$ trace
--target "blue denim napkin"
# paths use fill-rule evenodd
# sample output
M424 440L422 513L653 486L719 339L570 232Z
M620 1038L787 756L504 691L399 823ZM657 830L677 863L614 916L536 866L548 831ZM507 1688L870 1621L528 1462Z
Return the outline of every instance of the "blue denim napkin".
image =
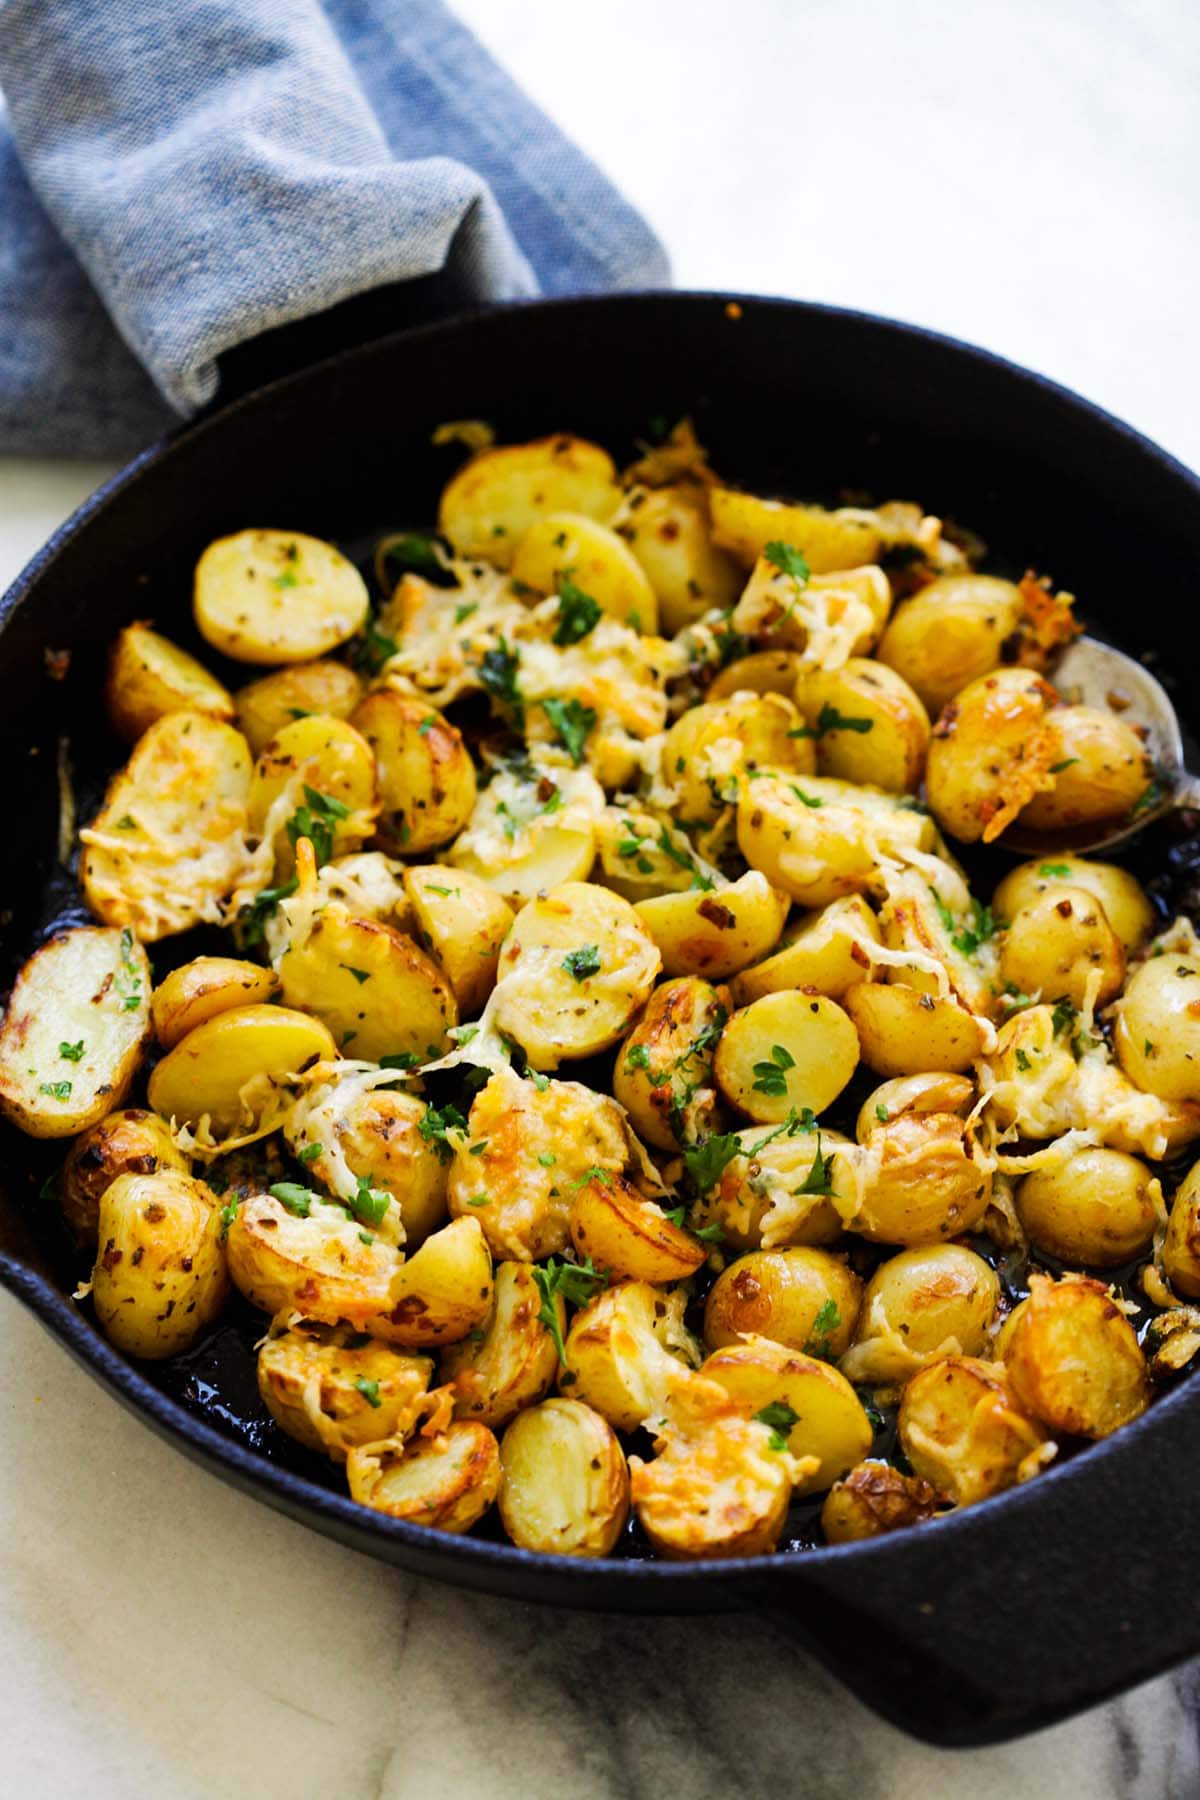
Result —
M445 271L463 301L664 283L665 256L645 223L436 0L0 0L0 197L0 451L124 455L217 395L220 357L269 330L323 313L351 297Z

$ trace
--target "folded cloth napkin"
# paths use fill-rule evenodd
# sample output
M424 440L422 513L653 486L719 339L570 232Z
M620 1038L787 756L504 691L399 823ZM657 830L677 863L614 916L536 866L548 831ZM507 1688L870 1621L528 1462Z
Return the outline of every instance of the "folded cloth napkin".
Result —
M328 312L353 296L385 291L389 323L406 324L405 294L431 290L463 302L664 283L666 260L650 229L560 131L538 110L437 0L102 0L0 0L0 131L0 451L125 455L218 394L222 358L269 331Z

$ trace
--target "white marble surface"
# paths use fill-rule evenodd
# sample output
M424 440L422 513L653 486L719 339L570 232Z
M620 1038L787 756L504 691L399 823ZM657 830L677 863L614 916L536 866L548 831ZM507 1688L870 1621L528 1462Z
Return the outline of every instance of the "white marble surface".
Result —
M454 1800L470 1791L486 1800L615 1800L673 1790L706 1796L1086 1796L1100 1800L1187 1800L1200 1791L1200 1675L1194 1668L1018 1745L955 1756L920 1748L871 1718L774 1629L757 1620L617 1622L474 1598L383 1570L282 1520L191 1467L116 1407L6 1295L0 1299L0 1792L30 1800L262 1796L262 1800ZM1058 376L1200 465L1193 334L1200 305L1200 14L1190 0L1010 0L1006 5L874 0L612 0L595 10L554 0L459 0L459 10L646 209L671 249L678 282L818 297L918 320L970 338ZM0 584L104 471L102 467L0 460Z

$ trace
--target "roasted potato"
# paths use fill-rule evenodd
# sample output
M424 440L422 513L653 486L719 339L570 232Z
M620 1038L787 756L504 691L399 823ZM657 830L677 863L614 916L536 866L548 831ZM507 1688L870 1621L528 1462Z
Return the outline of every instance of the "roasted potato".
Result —
M1028 804L1036 794L1052 788L1057 777L1050 771L1059 759L1060 738L1049 714L1055 692L1036 672L1020 669L999 670L971 683L945 706L934 726L926 764L926 789L929 805L940 826L950 835L965 842L991 842L1019 815L1029 824Z
M625 541L648 577L659 603L662 629L671 635L702 618L709 611L731 607L744 581L737 563L713 543L707 501L703 489L686 482L674 482L655 489L635 488L627 495L622 513L613 527Z
M386 1055L415 1054L420 1060L434 1060L449 1048L448 1030L459 1021L453 991L434 962L407 935L380 921L355 917L336 900L319 912L308 935L290 944L279 960L278 971L284 1004L315 1015L326 1026L340 1049L374 1062Z
M1056 851L1049 860L1033 860L1020 865L1003 878L993 894L992 909L998 921L1009 922L1025 907L1042 896L1064 888L1085 890L1100 902L1107 920L1128 954L1138 951L1151 934L1156 919L1153 909L1135 876L1115 865Z
M780 1436L761 1422L731 1411L708 1418L693 1430L672 1432L656 1441L657 1455L648 1463L637 1457L630 1458L630 1496L641 1527L653 1546L668 1559L685 1560L741 1558L772 1551L785 1524L798 1466Z
M893 1078L872 1091L860 1109L856 1123L856 1137L861 1144L883 1125L905 1114L957 1113L965 1117L976 1099L975 1084L964 1075L939 1072L923 1072L915 1075Z
M502 1471L497 1440L485 1426L472 1421L456 1421L429 1437L422 1435L406 1444L396 1439L353 1448L347 1456L347 1475L351 1496L358 1502L395 1518L436 1530L460 1533L469 1530L490 1507L500 1488Z
M796 1485L799 1494L821 1493L866 1455L874 1438L872 1428L862 1405L846 1378L828 1363L788 1349L768 1339L750 1334L743 1341L715 1351L703 1364L699 1374L720 1384L742 1411L769 1424L784 1437L793 1456L818 1458L818 1466Z
M83 1131L123 1104L134 1079L149 1030L150 970L146 954L129 929L78 927L55 935L25 963L15 982L0 1027L0 1112L27 1134L39 1138L67 1137Z
M335 1058L337 1049L326 1025L306 1014L272 1005L251 1005L222 1012L194 1028L157 1064L149 1079L148 1094L151 1107L164 1117L200 1132L205 1121L213 1137L248 1142L276 1128L290 1100L289 1081L317 1062Z
M769 542L778 541L799 549L813 572L849 570L877 562L883 540L877 516L849 507L830 512L818 506L783 503L716 486L709 493L714 543L729 551L746 567L753 565Z
M453 1386L455 1416L476 1419L497 1431L523 1409L542 1399L552 1386L559 1366L555 1340L541 1318L542 1298L528 1264L505 1260L495 1265L493 1304L484 1325L441 1353L441 1378ZM563 1302L554 1296L560 1334L565 1323Z
M508 1536L520 1547L542 1553L590 1556L607 1556L619 1540L629 1509L629 1480L624 1453L611 1427L601 1415L576 1400L554 1397L521 1413L508 1428L500 1446L503 1477L499 1499L500 1514Z
M620 1039L649 995L663 959L634 907L613 892L582 882L566 882L524 906L517 915L500 953L495 1009L495 1025L521 1045L534 1069L555 1069L561 1061L599 1053Z
M843 1479L834 1483L821 1510L821 1524L827 1543L858 1541L919 1524L934 1516L937 1509L937 1495L931 1484L919 1477L907 1475L883 1462L864 1460Z
M658 600L647 575L626 541L614 531L581 513L557 512L539 517L518 541L509 569L514 583L541 595L558 594L561 582L568 580L591 597L604 613L642 633L655 634L659 630Z
M187 1175L190 1168L164 1120L146 1109L132 1108L113 1112L83 1131L72 1145L61 1171L56 1192L63 1215L82 1248L95 1246L100 1202L108 1186L122 1174L149 1176L163 1170Z
M1172 1200L1167 1231L1162 1248L1162 1264L1163 1270L1175 1291L1189 1299L1200 1299L1200 1178L1197 1174L1198 1164L1188 1173Z
M228 1222L226 1242L229 1271L235 1286L250 1304L271 1315L294 1315L333 1326L343 1321L376 1337L385 1335L375 1329L376 1316L388 1307L401 1268L410 1269L418 1258L404 1265L397 1250L360 1226L343 1207L324 1200L297 1184L276 1184L287 1190L283 1199L272 1193L253 1192L241 1199Z
M1098 899L1083 889L1057 885L1017 910L1001 941L1001 974L1012 990L1038 998L1065 999L1078 1008L1090 998L1092 1006L1104 1005L1120 992L1125 976L1125 952Z
M701 1266L708 1254L705 1245L669 1218L657 1203L643 1198L626 1178L601 1171L589 1171L589 1178L574 1199L569 1220L571 1239L580 1258L615 1277L660 1285L685 1279Z
M565 1341L566 1365L558 1381L575 1398L603 1415L616 1430L631 1431L661 1411L700 1360L698 1350L682 1322L685 1296L680 1288L664 1294L641 1281L627 1281L601 1291L576 1313Z
M1036 1475L1055 1450L1035 1421L1026 1414L999 1366L963 1356L948 1356L921 1369L905 1387L898 1418L898 1437L915 1475L929 1482L939 1495L956 1505L970 1505Z
M710 1291L704 1314L704 1340L709 1349L720 1349L750 1334L767 1338L784 1347L828 1360L836 1360L850 1347L862 1298L862 1282L843 1259L820 1248L799 1247L751 1252L728 1265Z
M799 675L795 700L815 738L817 765L822 775L874 786L890 792L907 793L919 786L930 736L930 719L919 697L899 673L872 659L853 657L836 670L810 669Z
M191 1346L221 1311L230 1284L221 1239L221 1217L213 1195L202 1183L172 1169L146 1175L120 1174L101 1195L97 1226L97 1256L91 1279L91 1300L102 1331L118 1348L141 1359L156 1360L175 1355Z
M391 1304L386 1313L370 1320L371 1334L398 1345L417 1348L455 1343L484 1325L493 1303L492 1264L488 1246L476 1219L460 1217L433 1234L401 1266L391 1283Z
M377 767L379 814L375 828L378 847L392 855L421 855L455 837L470 820L477 794L474 766L458 729L422 699L385 687L371 691L354 710L350 721L371 748Z
M488 883L462 869L437 864L408 867L404 872L404 890L411 908L413 936L433 957L451 986L460 1016L469 1016L480 1011L495 982L501 946L513 922L513 911Z
M985 1047L985 1035L978 1019L954 1000L919 991L907 984L868 982L850 988L842 997L858 1034L862 1060L874 1073L891 1078L932 1072L960 1074L970 1069Z
M982 1220L992 1195L992 1162L980 1149L971 1126L956 1114L903 1113L872 1132L862 1149L860 1165L861 1203L849 1224L855 1232L873 1242L915 1245L956 1237L973 1229Z
M1145 1358L1130 1322L1102 1282L1071 1273L1058 1282L1036 1272L1030 1275L1030 1294L1004 1348L1005 1369L1013 1390L1027 1411L1053 1431L1094 1438L1105 1436L1145 1411L1150 1394Z
M921 849L931 846L930 821L879 791L810 776L795 780L780 775L755 773L744 780L737 808L737 841L744 858L775 886L807 908L822 907L849 894L871 891L877 882L879 855L900 843Z
M694 889L709 892L716 872L696 858L691 842L682 831L636 805L620 806L608 805L595 822L595 840L603 883L631 901Z
M812 991L771 993L734 1012L718 1040L713 1066L717 1086L731 1105L758 1122L771 1123L787 1118L791 1112L820 1114L839 1096L854 1074L859 1062L858 1038L853 1023L838 1003Z
M1153 765L1146 745L1131 725L1110 712L1080 704L1055 709L1047 720L1053 737L1048 786L1033 794L1019 816L1023 828L1054 833L1082 825L1095 826L1122 819L1131 813L1153 779Z
M789 699L779 694L738 693L727 699L707 702L690 708L669 728L662 752L662 770L678 797L679 816L691 822L712 823L726 806L737 801L740 789L739 776L743 769L767 768L810 775L818 767L811 737L800 736L804 719Z
M1016 1213L1032 1245L1061 1261L1098 1267L1118 1267L1150 1249L1158 1219L1157 1186L1144 1162L1121 1151L1097 1146L1084 1148L1056 1164L1030 1172L1021 1181L1015 1193Z
M897 606L877 647L878 660L902 676L934 718L964 688L1000 666L1004 645L1018 627L1022 611L1021 595L1015 583L971 572L942 575Z
M873 1385L903 1383L926 1363L948 1355L983 1356L988 1349L988 1334L1000 1297L999 1279L983 1258L961 1244L936 1244L902 1251L881 1263L866 1285L854 1341L840 1365L848 1379Z
M794 1245L828 1245L842 1232L841 1206L848 1217L854 1210L857 1180L853 1147L836 1133L807 1131L799 1120L767 1130L757 1126L736 1134L739 1152L726 1163L713 1187L707 1193L704 1206L721 1229L725 1243L735 1249L783 1248Z
M233 958L203 955L171 971L152 992L150 1013L155 1036L162 1049L169 1050L198 1025L224 1011L247 1005L265 1003L276 997L281 984L274 971L257 964Z
M447 862L489 884L513 906L520 906L567 882L586 881L596 856L596 826L605 808L604 791L586 769L544 768L531 759L532 776L521 769L500 769L478 797L469 825L447 853Z
M289 1148L313 1178L352 1206L362 1183L391 1196L402 1232L395 1232L389 1216L376 1227L390 1241L403 1242L411 1253L446 1217L447 1173L441 1140L430 1132L427 1103L414 1094L379 1085L355 1067L341 1073L336 1062L308 1087L287 1114L283 1129Z
M215 541L203 552L195 571L193 602L196 624L206 640L225 655L244 663L272 665L308 661L321 657L356 634L368 619L369 601L366 585L355 566L330 544L299 533L251 529Z
M405 1354L348 1328L301 1320L291 1325L279 1320L259 1348L257 1362L258 1388L264 1403L279 1427L307 1448L343 1464L350 1449L387 1438L408 1438L417 1426L433 1369L429 1358Z
M694 975L664 982L653 991L640 1020L618 1054L613 1073L613 1096L623 1105L640 1137L658 1149L669 1150L710 1133L716 1116L716 1098L712 1083L713 1046L728 1014L721 991Z
M300 717L281 729L263 751L255 764L248 802L249 828L256 837L272 841L275 879L281 880L293 872L295 844L302 836L311 840L318 865L358 849L374 827L377 807L375 755L360 733L346 720L316 715Z
M662 894L638 902L635 911L661 953L664 972L671 976L698 975L715 981L724 979L763 957L778 941L788 909L788 897L761 874L752 870L714 892L693 887L684 892Z
M1134 971L1116 1008L1114 1043L1120 1066L1139 1089L1171 1101L1200 1101L1200 958L1174 954L1151 957Z
M545 515L567 512L603 522L613 517L621 498L612 459L599 446L564 433L526 443L485 449L469 459L442 492L438 518L439 530L461 557L480 559L506 569L526 533Z
M132 742L161 717L178 710L196 711L230 723L234 717L234 701L228 690L193 657L143 622L135 622L122 630L112 644L109 655L104 694L108 714L117 733Z
M850 987L869 979L872 967L871 945L881 942L877 919L863 898L855 893L801 917L796 924L787 928L776 950L763 961L742 970L733 981L734 998L741 1007L765 995L796 989L810 989L840 1001Z
M230 725L201 713L175 710L159 719L140 738L127 765L111 780L102 809L79 836L84 847L78 876L89 908L108 926L130 926L140 941L151 942L202 923L220 923L224 903L248 871L246 842L252 761L244 737Z
M237 724L257 759L280 730L298 718L311 714L347 720L363 695L363 680L346 663L319 659L274 671L240 688L233 697Z

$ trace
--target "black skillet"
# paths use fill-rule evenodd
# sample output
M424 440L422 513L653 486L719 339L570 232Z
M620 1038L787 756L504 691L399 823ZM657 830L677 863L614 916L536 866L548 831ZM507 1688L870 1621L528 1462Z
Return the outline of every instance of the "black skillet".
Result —
M56 744L69 737L85 813L119 752L104 726L98 686L103 651L121 623L147 616L190 643L189 578L198 552L210 538L252 523L298 528L360 546L379 530L429 521L453 454L430 450L430 428L446 419L486 417L508 441L563 428L595 437L623 456L654 419L692 413L717 468L762 491L836 496L840 487L914 499L983 533L1001 566L1039 568L1081 596L1087 619L1133 650L1154 653L1168 676L1190 652L1200 572L1200 482L1154 446L1069 393L989 355L915 329L835 309L749 298L664 293L517 306L373 341L262 388L142 455L87 503L20 577L0 608L0 721L7 865L0 953L5 976L78 897L56 866ZM1185 1379L1140 1421L1019 1490L925 1528L863 1545L798 1550L744 1565L681 1566L628 1558L593 1563L533 1555L495 1541L439 1535L361 1510L265 1424L247 1379L249 1322L231 1326L178 1367L138 1368L110 1348L68 1296L76 1271L37 1192L53 1156L10 1132L0 1159L0 1278L108 1389L208 1469L344 1543L413 1571L502 1594L574 1607L659 1612L764 1609L781 1618L861 1697L906 1730L947 1745L995 1741L1087 1706L1200 1650L1199 1385ZM1187 685L1175 695L1185 720L1200 713ZM1163 839L1161 854L1179 864L1187 849Z

